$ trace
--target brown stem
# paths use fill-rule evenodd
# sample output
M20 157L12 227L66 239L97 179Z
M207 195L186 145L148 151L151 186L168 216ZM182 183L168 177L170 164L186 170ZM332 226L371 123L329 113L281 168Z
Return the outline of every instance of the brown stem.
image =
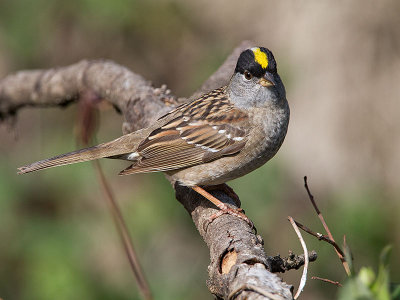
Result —
M126 255L140 291L144 299L151 300L152 296L147 282L133 246L129 231L127 227L120 209L111 188L106 179L103 172L99 161L95 161L93 165L96 173L99 184L102 188L104 196L111 214ZM103 100L98 95L91 90L87 89L80 92L78 115L78 128L80 129L78 135L78 141L82 142L84 146L88 147L89 141L94 137L98 120L97 109L97 105Z
M312 276L311 279L315 280L319 280L329 283L333 284L337 286L342 287L342 284L341 283L337 281L333 281L329 279L319 277L315 276Z
M337 245L329 228L325 221L323 216L316 203L314 199L314 196L312 195L308 186L307 180L307 176L304 176L304 185L310 200L322 224L324 228L328 235L329 239L335 243L335 245ZM350 276L351 272L348 264L343 253L343 251L338 251L339 247L334 247L335 251L340 259L345 270L348 276Z
M306 232L318 238L318 240L321 240L326 242L332 245L335 249L337 251L342 255L344 256L344 254L340 247L338 246L336 242L332 240L327 236L324 235L320 233L315 232L310 229L302 224L296 221L295 220L296 225L301 229Z
M94 160L93 163L97 176L104 193L106 199L108 204L116 226L117 231L121 239L122 243L130 264L132 270L139 287L139 289L144 299L149 300L153 299L151 292L143 271L140 265L139 260L133 247L132 241L128 230L121 212L118 205L115 200L114 196L108 183L105 177L100 164L98 160Z

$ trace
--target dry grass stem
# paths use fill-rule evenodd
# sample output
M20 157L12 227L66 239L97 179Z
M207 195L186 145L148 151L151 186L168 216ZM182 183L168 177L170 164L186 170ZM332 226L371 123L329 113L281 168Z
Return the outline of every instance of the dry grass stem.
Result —
M307 274L309 262L309 259L307 247L299 229L295 222L293 218L289 216L288 219L293 227L299 239L303 249L304 253L304 266L302 275L300 283L297 291L293 299L297 299L303 290L305 286L307 279Z

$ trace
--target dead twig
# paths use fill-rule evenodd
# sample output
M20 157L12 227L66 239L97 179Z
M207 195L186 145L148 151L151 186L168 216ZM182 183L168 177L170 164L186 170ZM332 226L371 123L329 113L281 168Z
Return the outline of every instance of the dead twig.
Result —
M316 280L318 280L333 284L337 286L342 287L342 284L341 283L337 281L333 281L329 279L319 277L315 276L312 276L311 279Z
M98 160L94 160L93 164L99 184L102 189L118 233L120 237L126 255L128 259L139 289L144 299L149 300L153 299L152 294L141 267L131 239L130 234L118 205L113 194L112 190L105 177L100 164ZM100 103L101 99L96 93L89 89L86 89L80 93L79 112L78 124L79 132L78 137L86 147L94 135L96 130L97 116L97 105Z
M304 266L302 275L300 283L297 291L293 299L297 299L303 290L305 286L307 279L307 274L309 262L308 252L307 247L299 229L296 224L296 223L293 218L289 216L288 219L293 227L298 237L303 248L304 254Z
M121 212L115 200L112 192L110 187L107 182L98 160L94 160L93 163L99 181L110 209L112 215L119 235L121 239L122 243L130 264L136 280L138 284L139 289L144 299L149 300L153 300L152 294L141 267L137 256L133 247L132 241L128 230L124 220Z
M320 233L315 232L310 229L302 224L296 221L295 220L296 225L301 229L306 232L316 237L320 240L324 241L332 245L335 249L338 252L342 255L344 256L344 254L340 247L338 246L336 242L332 240L327 236Z
M307 180L307 176L304 176L304 185L310 200L322 224L330 240L332 241L337 245L330 230L326 223L322 214L318 207L310 190L308 186ZM340 259L345 270L347 275L350 276L351 272L349 266L343 253L343 251L339 251L337 250L341 248L334 246L336 252L339 258Z

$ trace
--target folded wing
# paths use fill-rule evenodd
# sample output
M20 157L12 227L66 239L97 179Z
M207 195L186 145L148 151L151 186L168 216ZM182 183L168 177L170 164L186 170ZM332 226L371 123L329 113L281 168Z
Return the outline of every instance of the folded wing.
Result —
M180 107L172 113L175 115L168 114L169 121L165 124L151 133L139 146L137 150L138 156L137 161L129 167L121 172L120 175L126 175L136 173L164 171L174 170L212 161L221 157L238 153L244 146L247 140L247 132L243 129L248 127L243 125L248 121L248 116L245 112L234 107L219 89L209 94L195 101Z

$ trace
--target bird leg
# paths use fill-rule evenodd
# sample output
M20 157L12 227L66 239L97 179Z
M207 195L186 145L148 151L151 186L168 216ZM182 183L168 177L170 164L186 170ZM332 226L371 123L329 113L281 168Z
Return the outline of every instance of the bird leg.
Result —
M209 192L211 191L215 191L217 190L222 191L235 201L235 202L239 207L241 204L239 197L230 186L229 186L225 183L221 184L208 186L207 185L204 189Z
M210 201L216 206L220 209L220 211L210 217L210 222L211 222L218 217L224 214L229 214L237 217L243 220L247 223L254 229L254 225L251 220L249 220L247 216L243 213L243 209L239 208L238 209L234 209L229 207L224 203L209 193L204 189L198 186L193 186L192 189Z

